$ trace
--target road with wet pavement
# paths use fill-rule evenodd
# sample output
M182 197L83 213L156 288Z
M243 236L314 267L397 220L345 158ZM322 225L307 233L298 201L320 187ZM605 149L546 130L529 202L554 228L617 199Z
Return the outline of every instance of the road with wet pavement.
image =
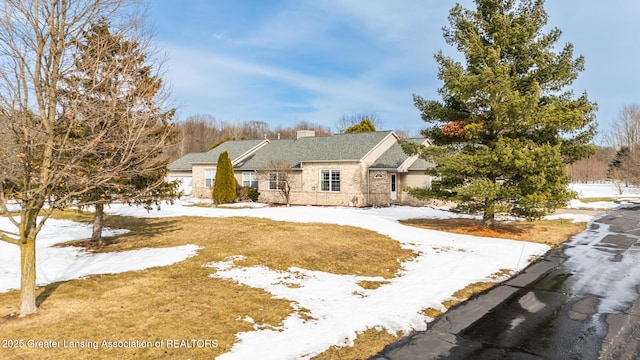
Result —
M385 348L374 360L449 359L513 359L517 360L566 359L640 359L640 205L627 205L615 209L593 220L585 231L558 248L552 250L517 276L449 311L428 326L426 331L416 332Z

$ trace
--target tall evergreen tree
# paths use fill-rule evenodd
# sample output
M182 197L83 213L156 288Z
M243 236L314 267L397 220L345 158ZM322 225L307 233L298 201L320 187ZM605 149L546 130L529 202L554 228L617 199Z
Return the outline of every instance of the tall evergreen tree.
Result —
M147 57L139 39L128 39L122 34L113 34L106 20L102 19L83 32L83 39L78 43L74 63L75 71L65 79L63 108L67 117L74 117L74 128L66 129L71 139L85 138L93 134L103 133L94 151L84 157L82 176L89 178L110 169L118 172L112 181L82 194L79 202L94 204L95 212L92 241L101 241L104 206L116 200L149 208L163 201L170 201L178 197L177 182L166 183L167 161L161 157L167 147L178 141L178 135L171 122L175 110L163 108L161 95L162 81L147 63ZM68 156L77 156L72 152Z
M231 161L227 152L225 151L220 154L218 160L216 170L215 180L213 188L213 198L216 205L221 204L232 203L236 197L236 182Z
M632 151L629 147L624 146L619 150L617 151L614 158L609 165L607 175L609 179L615 182L620 182L627 186L630 184L640 184L640 157L636 155L639 150L640 152L640 146L636 146L636 151Z
M0 229L0 240L16 245L20 250L20 315L25 316L36 312L36 243L39 233L54 210L71 206L88 206L91 201L83 202L82 194L107 185L124 173L125 163L111 162L112 168L96 169L91 177L86 176L86 160L112 131L107 129L80 137L71 134L82 129L82 117L70 114L80 108L72 109L67 105L69 94L64 91L65 81L77 70L73 64L78 45L83 41L83 32L101 19L107 18L123 26L142 25L140 2L125 0L18 0L14 1L0 1L0 56L1 60L0 83L0 127L2 143L0 154L0 208L16 229ZM8 211L7 204L17 203L20 209L18 213ZM141 138L131 135L129 145L133 145Z
M588 100L586 93L576 98L568 88L583 69L583 56L573 57L573 45L568 43L557 53L553 50L562 33L557 27L543 33L548 19L543 0L475 0L476 10L469 10L457 5L449 12L450 27L444 29L444 39L464 55L464 64L439 52L434 56L439 65L439 79L444 82L439 91L443 101L431 101L414 94L414 101L424 121L431 125L422 134L433 140L433 146L422 150L423 157L437 164L430 172L435 177L431 189L413 189L416 196L429 196L456 201L458 211L483 214L482 226L493 227L496 214L503 212L531 219L538 218L562 206L577 194L568 189L569 180L564 165L594 153L596 148L590 142L595 134L595 104ZM407 151L419 151L408 143Z

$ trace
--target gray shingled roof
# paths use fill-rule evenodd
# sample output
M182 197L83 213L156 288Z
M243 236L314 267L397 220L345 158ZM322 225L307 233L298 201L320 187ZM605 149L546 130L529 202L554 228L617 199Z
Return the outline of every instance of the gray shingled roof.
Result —
M192 164L202 162L206 157L207 153L189 153L180 158L172 163L168 164L167 168L172 171L192 171Z
M432 168L435 167L435 164L431 162L427 162L427 161L421 158L418 158L415 162L408 167L408 170L427 170Z
M323 161L359 161L387 136L393 132L390 131L382 131L378 132L338 134L329 136L313 137L305 137L295 140L273 140L245 161L239 164L235 168L241 170L252 170L268 168L271 161L275 160L290 163L294 168L299 167L302 162Z
M395 143L369 167L372 169L397 169L405 161L410 157L406 154L399 143ZM420 144L424 142L425 139L421 138L412 138L406 140L408 141ZM419 161L422 159L418 159L414 163L414 164ZM413 164L409 167L413 167Z
M402 149L399 143L395 143L369 167L372 169L396 169L409 157Z
M435 167L435 165L433 162L429 162L421 158L417 158L408 168L408 170L426 170ZM407 139L410 141L422 144L427 139L421 138L413 138L411 139Z
M266 140L240 140L236 141L227 141L221 144L208 152L207 153L207 161L204 162L213 164L217 163L218 157L222 152L227 151L228 154L232 162L240 156L244 154L256 146L265 141Z
M219 145L210 151L203 153L190 153L173 162L168 165L168 169L174 171L191 170L193 164L216 164L219 156L222 152L227 151L232 162L237 158L266 140L239 140L237 141L227 141Z

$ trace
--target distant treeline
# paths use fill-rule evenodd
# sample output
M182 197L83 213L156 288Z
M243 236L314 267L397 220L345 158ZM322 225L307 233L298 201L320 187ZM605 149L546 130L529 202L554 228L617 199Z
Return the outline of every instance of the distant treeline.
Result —
M616 154L616 150L610 147L598 147L597 153L591 157L579 160L568 166L568 172L573 182L579 183L600 182L610 181L609 170L610 165L613 161Z
M219 121L211 115L196 115L175 123L181 133L181 141L166 152L169 160L175 160L186 154L194 152L206 152L214 145L230 139L240 140L249 139L295 139L296 131L301 130L315 130L317 136L331 135L331 131L329 127L302 121L291 127L277 127L273 128L265 122L261 121L249 121L238 123L231 123L223 121Z

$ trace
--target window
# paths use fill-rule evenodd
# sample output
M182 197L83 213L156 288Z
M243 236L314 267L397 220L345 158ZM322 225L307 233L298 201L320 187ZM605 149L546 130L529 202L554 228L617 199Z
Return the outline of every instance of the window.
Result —
M282 172L272 172L270 173L269 174L269 189L272 190L280 190L285 188L286 177L286 173Z
M243 172L242 175L242 185L246 187L252 187L257 189L258 187L258 180L257 173L255 172Z
M204 171L205 183L205 187L212 187L215 181L215 169L205 169Z
M338 192L340 191L340 170L321 170L321 191L325 191Z

